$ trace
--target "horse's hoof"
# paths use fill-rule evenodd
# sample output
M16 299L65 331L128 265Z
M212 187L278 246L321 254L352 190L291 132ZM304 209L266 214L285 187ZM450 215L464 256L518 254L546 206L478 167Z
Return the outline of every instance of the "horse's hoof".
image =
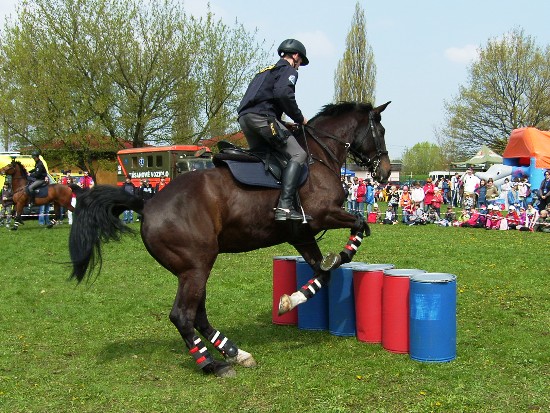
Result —
M334 269L339 267L341 264L341 258L339 254L332 253L328 252L325 256L321 262L320 267L321 271L330 271Z
M257 364L254 358L250 355L250 356L246 358L239 361L238 360L238 364L246 368L253 368L257 366Z
M17 226L13 226L9 229L12 231L14 231L18 229L18 227Z
M226 357L226 361L233 364L237 364L246 368L252 368L257 366L257 364L255 360L250 353L247 352L241 349L239 349L237 355L233 357Z
M284 314L292 310L292 305L290 297L286 294L283 294L280 298L278 313L279 316Z
M231 378L236 377L236 372L234 368L229 364L225 364L220 366L220 367L215 369L214 373L217 377L224 378Z
M53 224L49 224L45 227L48 229L51 229L53 226Z
M236 372L231 364L225 361L214 360L212 363L210 363L202 368L202 373L209 375L213 374L217 377L223 378L227 378L236 377Z

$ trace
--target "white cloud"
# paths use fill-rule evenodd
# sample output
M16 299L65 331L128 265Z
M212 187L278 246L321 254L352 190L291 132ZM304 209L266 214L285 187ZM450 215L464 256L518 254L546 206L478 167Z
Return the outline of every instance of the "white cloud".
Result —
M313 32L308 32L296 33L294 38L298 39L300 41L305 45L307 53L309 59L314 58L331 58L336 57L337 50L335 46L324 32L318 30Z
M444 53L445 57L449 60L456 63L467 64L478 59L479 53L478 46L469 44L471 45L466 45L460 48L456 47L452 47L445 50Z

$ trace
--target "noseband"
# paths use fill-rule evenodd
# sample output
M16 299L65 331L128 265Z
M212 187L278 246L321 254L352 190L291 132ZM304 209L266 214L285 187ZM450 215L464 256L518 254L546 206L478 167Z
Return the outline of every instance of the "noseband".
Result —
M359 137L354 139L352 144L344 141L338 137L327 133L322 132L307 123L305 126L310 132L312 139L320 145L325 151L336 163L340 162L330 148L322 142L315 132L320 133L325 136L342 144L346 150L346 158L349 151L353 160L357 165L368 168L371 173L374 173L380 164L382 155L388 155L388 153L384 146L382 138L375 128L373 111L369 111L369 123L366 132ZM364 142L368 135L369 130L371 130L375 145L376 153L372 158L365 156L360 150Z

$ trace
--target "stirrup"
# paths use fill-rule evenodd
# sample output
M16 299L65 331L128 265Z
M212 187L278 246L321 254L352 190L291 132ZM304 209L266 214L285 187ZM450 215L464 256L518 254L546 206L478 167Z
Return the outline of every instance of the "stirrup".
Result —
M277 207L276 209L275 207L275 220L277 221L281 221L292 220L301 221L303 218L303 216L293 209L289 209Z

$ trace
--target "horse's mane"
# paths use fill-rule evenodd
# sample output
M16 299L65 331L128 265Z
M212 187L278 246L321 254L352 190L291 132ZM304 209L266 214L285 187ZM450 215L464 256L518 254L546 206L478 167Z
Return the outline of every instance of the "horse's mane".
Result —
M321 116L334 117L354 111L365 113L370 112L373 108L372 104L368 103L348 102L341 102L334 104L328 104L322 107L320 111L312 120Z
M14 163L20 166L22 175L25 177L27 177L28 173L24 165L19 161L15 161Z

